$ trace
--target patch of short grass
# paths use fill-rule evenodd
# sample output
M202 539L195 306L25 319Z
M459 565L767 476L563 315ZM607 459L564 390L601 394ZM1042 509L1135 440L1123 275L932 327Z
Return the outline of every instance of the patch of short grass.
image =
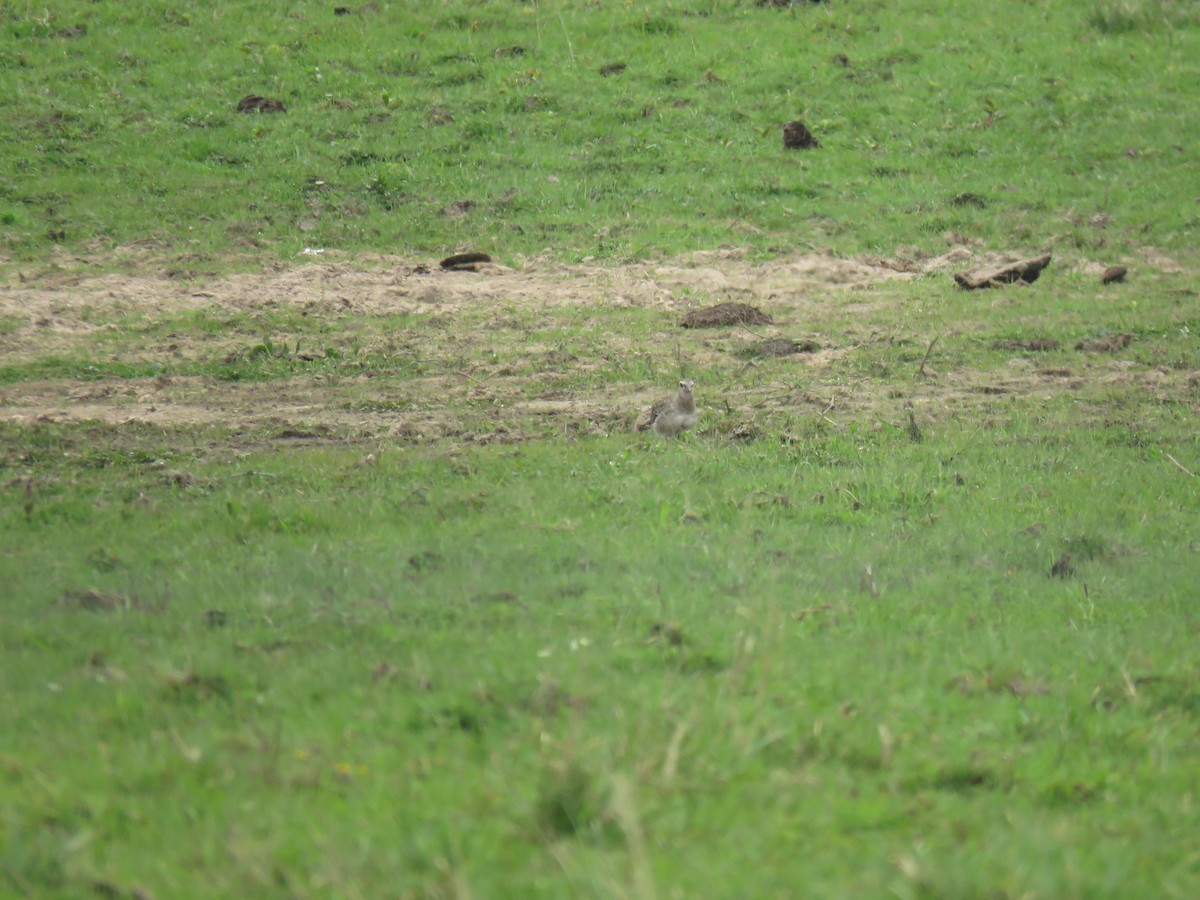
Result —
M1200 482L1170 462L1200 455L1187 415L1166 408L1138 423L1142 439L1114 442L1111 430L1077 431L1069 405L1049 404L1004 417L927 425L919 441L899 429L813 423L785 440L649 442L623 437L451 450L327 449L216 458L182 434L169 461L148 431L99 467L43 459L4 487L0 571L11 597L3 615L7 888L19 894L65 895L96 882L169 894L200 873L208 896L316 891L422 893L457 884L485 894L557 895L591 884L604 896L652 883L660 891L768 894L788 884L823 893L907 891L1091 894L1114 890L1186 896L1197 882L1186 862L1196 824L1188 757L1200 680L1188 650ZM57 426L29 433L30 442L69 448L80 436Z
M769 254L813 244L850 252L940 248L949 240L1118 254L1140 245L1188 247L1197 222L1190 194L1196 161L1186 118L1173 113L1195 95L1197 16L1177 3L1032 4L985 16L963 3L770 6L730 0L696 5L663 0L623 5L450 2L424 8L385 4L338 16L329 3L305 1L276 13L243 4L165 14L157 3L136 2L119 10L76 1L9 11L0 65L13 87L0 102L11 129L0 155L0 221L7 258L27 264L138 266L152 259L184 278L267 259L295 259L306 247L422 256L471 245L512 261L548 250L561 259L625 260L731 243ZM822 141L819 151L783 152L781 125L803 118ZM248 93L280 99L287 112L243 114L235 106ZM1098 215L1111 225L1102 233L1088 226Z

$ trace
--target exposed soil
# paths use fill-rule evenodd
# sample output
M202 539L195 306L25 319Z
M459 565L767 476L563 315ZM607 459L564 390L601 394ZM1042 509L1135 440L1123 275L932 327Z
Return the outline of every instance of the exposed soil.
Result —
M775 410L831 417L881 409L902 425L905 403L932 414L1024 396L1054 396L1088 387L1124 386L1154 397L1195 399L1194 373L1133 365L1131 361L1080 353L1078 364L1040 369L1024 355L1013 356L999 372L941 371L936 350L901 398L887 377L874 381L861 363L849 378L843 363L854 355L887 357L895 335L875 333L863 320L889 304L901 308L900 293L887 286L933 273L949 278L965 266L999 266L1013 259L961 250L923 259L844 258L814 253L758 263L735 249L698 253L684 258L619 267L567 266L533 258L515 269L473 259L470 272L440 269L436 263L381 257L343 262L332 251L309 263L198 283L152 274L133 276L51 272L0 288L0 360L10 366L95 352L98 338L134 336L140 363L229 360L247 352L246 336L171 324L190 311L244 323L265 311L290 311L339 334L358 328L373 352L432 363L415 371L327 375L304 370L273 380L228 380L209 375L26 379L0 387L0 422L214 427L278 443L292 439L503 442L550 434L595 434L630 428L640 412L678 377L676 366L754 366L753 380L730 379L719 390L698 383L696 398L720 433L735 437L759 431L759 416ZM595 347L566 349L529 338L528 323L559 310L659 309L662 329L646 335L595 335ZM683 314L725 302L763 307L775 322L688 333L678 328ZM573 388L583 372L637 357L652 357L661 376L630 392L630 379L586 392ZM524 361L521 366L478 361L502 342ZM1003 347L1017 353L1050 350L1056 342L1041 339ZM393 316L419 316L422 328L387 330ZM313 347L287 348L292 360L317 360L324 351ZM1111 343L1084 349L1115 353L1126 344ZM906 367L916 371L921 347Z
M773 318L756 307L742 303L724 303L689 311L680 322L684 328L704 328L727 327L733 325L773 325Z
M760 342L751 349L750 354L765 357L781 357L788 356L798 353L812 353L820 350L820 345L816 341L810 340L799 342L789 338L772 338Z
M1115 353L1128 347L1133 340L1133 335L1126 333L1122 333L1102 338L1080 341L1075 346L1075 350L1098 353Z
M286 108L283 102L276 98L271 98L255 95L247 95L238 102L236 110L241 113L277 113L286 112Z

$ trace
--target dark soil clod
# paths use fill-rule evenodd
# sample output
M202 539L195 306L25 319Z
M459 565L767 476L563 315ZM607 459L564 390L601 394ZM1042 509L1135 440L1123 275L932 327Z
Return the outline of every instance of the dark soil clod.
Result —
M468 252L453 255L441 260L440 266L443 270L452 271L477 271L476 266L481 263L489 263L493 260L488 254L480 252Z
M772 317L753 306L739 303L724 303L690 311L686 314L681 322L682 327L689 328L720 327L739 324L750 325L774 324Z
M1002 284L1019 283L1030 284L1037 280L1044 268L1049 265L1052 257L1048 254L1039 257L1025 259L999 266L983 268L955 274L954 279L959 286L969 290L995 287Z
M977 194L971 192L967 192L956 195L950 199L950 204L958 208L971 207L978 209L983 209L987 207L987 200L983 197Z
M803 121L798 121L787 122L783 127L783 143L784 149L815 149L821 147L819 142Z
M254 112L265 113L279 113L286 112L286 108L281 100L254 95L247 95L238 102L236 109L241 113L250 113Z

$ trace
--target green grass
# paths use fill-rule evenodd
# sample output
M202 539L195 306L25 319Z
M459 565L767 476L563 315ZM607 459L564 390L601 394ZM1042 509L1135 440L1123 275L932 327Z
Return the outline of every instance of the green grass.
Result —
M163 460L113 453L103 466L34 461L32 494L12 483L4 502L2 575L10 596L3 614L7 733L3 755L6 890L47 897L99 882L161 894L419 896L469 890L482 896L638 893L636 878L689 895L851 894L1051 896L1189 895L1200 879L1191 851L1197 822L1193 765L1200 679L1193 657L1196 481L1169 464L1162 447L1197 456L1187 416L1167 409L1152 417L1137 443L1072 431L1070 409L1054 404L995 423L988 439L948 422L917 443L893 430L812 428L791 443L647 445L622 438L431 454L388 453L364 468L355 449L260 455L221 464L177 454L189 479L163 475ZM632 784L633 809L614 803L613 784ZM1050 574L1061 553L1072 556L1067 578ZM87 610L88 590L119 609Z
M1194 897L1200 895L1196 572L1200 563L1200 320L1195 311L1197 11L1165 0L1015 5L824 3L777 10L734 1L388 3L336 17L331 3L0 3L0 268L0 809L0 897L881 897ZM1045 247L1055 260L1035 285L967 294L942 271L902 283L704 289L638 270L565 270L556 261L651 259L731 244L746 251L699 262L717 269L807 249L908 258L944 252L948 242L1003 252ZM525 270L491 275L480 294L453 294L458 275L382 278L342 291L333 273L390 266L473 245ZM683 374L696 379L703 417L682 441L649 440L629 429L647 397ZM207 275L292 261L305 246L328 248L329 278L265 280L261 293ZM776 318L764 328L679 329L684 308L750 298ZM765 359L753 351L762 336L816 339L818 354ZM785 154L779 126L803 117L823 147ZM146 281L88 281L87 270L167 274L183 294ZM233 106L250 92L284 100L286 114L240 115ZM1130 283L1100 288L1094 264L1128 262ZM1057 339L1045 352L1004 348L1003 340ZM1091 352L1076 343L1117 335L1129 345ZM440 212L461 199L476 202L462 218Z
M1187 109L1200 71L1200 14L1178 2L1034 3L989 12L938 3L799 4L785 11L732 0L616 4L497 2L383 3L377 10L336 17L327 2L298 2L279 12L239 3L196 6L137 0L118 7L86 3L6 4L0 30L0 67L11 87L0 101L8 132L0 150L0 232L11 262L137 266L151 259L185 275L297 256L304 247L425 255L473 245L512 261L550 248L558 258L624 260L731 242L766 253L814 244L849 252L941 247L947 234L992 245L1053 246L1119 254L1139 245L1190 247L1198 219L1192 198L1199 142ZM807 121L823 144L816 152L783 152L780 126L795 117ZM238 114L234 106L247 93L276 97L288 107L284 114ZM461 200L475 204L461 219L441 212ZM1112 223L1100 234L1085 223L1100 213ZM627 68L607 78L599 70L616 62Z

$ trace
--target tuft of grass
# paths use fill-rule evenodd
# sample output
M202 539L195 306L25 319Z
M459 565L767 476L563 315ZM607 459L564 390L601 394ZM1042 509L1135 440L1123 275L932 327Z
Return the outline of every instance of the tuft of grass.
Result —
M1194 27L1200 24L1200 16L1185 4L1174 3L1169 0L1119 0L1119 2L1108 2L1097 5L1090 18L1090 22L1100 33L1107 34L1146 33L1161 30L1171 31L1177 29Z
M571 763L558 770L549 770L543 777L534 808L534 816L539 829L551 839L568 838L588 832L599 818L602 807L593 778L577 764Z

